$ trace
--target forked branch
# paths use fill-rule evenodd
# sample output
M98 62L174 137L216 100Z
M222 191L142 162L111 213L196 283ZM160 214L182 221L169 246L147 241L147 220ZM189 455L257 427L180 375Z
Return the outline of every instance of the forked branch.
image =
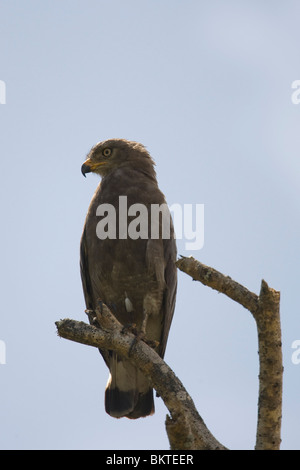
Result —
M259 364L259 391L257 433L255 450L276 450L280 449L281 437L282 393L282 384L283 372L280 315L280 293L269 287L266 282L262 279L260 295L258 296L230 278L190 257L183 257L175 263L179 269L205 285L225 294L249 310L252 314L256 322L258 334Z
M136 337L122 326L110 311L106 305L102 305L95 313L100 327L92 326L85 323L67 319L56 322L59 336L74 341L99 348L113 350L132 361L136 366L148 376L153 386L162 398L170 413L166 421L166 428L172 450L227 450L209 431L199 414L190 396L174 373L152 348L142 341L136 341ZM280 444L282 397L282 378L283 372L282 361L280 315L279 311L280 293L268 287L266 282L262 280L260 295L258 296L230 278L190 257L178 260L176 264L179 269L205 285L225 294L246 308L252 313L257 325L260 369L259 380L259 390L256 450L276 450L280 448Z
M102 304L102 308L96 312L98 322L101 326L100 328L73 320L67 319L56 322L59 336L74 341L99 348L112 350L129 359L149 377L153 386L164 401L170 413L166 423L166 427L170 443L171 449L177 449L226 450L223 446L214 438L199 415L191 398L180 381L169 367L152 348L143 341L136 341L136 337L122 326L115 318L106 305Z

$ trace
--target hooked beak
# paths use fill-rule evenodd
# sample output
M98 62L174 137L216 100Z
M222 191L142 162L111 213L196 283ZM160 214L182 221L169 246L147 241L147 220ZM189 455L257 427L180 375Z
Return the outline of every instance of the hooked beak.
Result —
M106 162L100 162L96 163L92 162L90 158L88 158L83 164L81 167L81 171L84 177L85 176L86 178L86 173L88 173L92 172L96 170L101 166L106 164Z
M81 171L84 177L86 177L86 173L88 173L92 171L91 168L88 164L84 163L83 164L81 167Z

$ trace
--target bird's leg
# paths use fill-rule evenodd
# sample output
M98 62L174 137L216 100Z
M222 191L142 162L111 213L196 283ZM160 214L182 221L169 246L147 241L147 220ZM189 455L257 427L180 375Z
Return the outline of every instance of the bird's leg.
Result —
M87 314L89 321L89 322L91 325L95 325L97 322L97 317L95 311L91 309L86 309L85 312Z
M134 339L132 342L130 349L129 354L130 355L132 349L137 342L141 340L143 341L149 346L153 349L157 347L159 343L158 341L148 340L146 337L146 330L147 322L149 317L149 313L144 308L143 313L143 317L141 326Z
M135 337L132 342L129 353L130 356L131 351L134 346L138 341L142 340L146 342L146 327L148 316L148 315L144 308L143 314L143 318L141 327L139 331L135 333Z
M136 326L138 326L134 323L126 323L122 328L121 333L124 334L127 332L130 332L134 334L135 335L137 335L137 330Z
M135 342L136 341L142 340L146 342L146 331L147 321L149 316L148 312L144 309L143 313L143 317L141 326L139 330L136 334Z
M99 311L90 309L86 309L85 312L87 315L89 319L90 324L95 326L99 326L98 316L100 311L100 315L102 315L103 311L103 301L100 299L98 299Z

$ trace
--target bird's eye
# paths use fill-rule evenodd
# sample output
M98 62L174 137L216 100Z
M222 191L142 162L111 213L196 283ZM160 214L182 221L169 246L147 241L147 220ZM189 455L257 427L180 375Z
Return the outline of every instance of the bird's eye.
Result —
M102 151L104 152L102 152L105 157L109 157L110 156L112 152L110 148L106 148Z

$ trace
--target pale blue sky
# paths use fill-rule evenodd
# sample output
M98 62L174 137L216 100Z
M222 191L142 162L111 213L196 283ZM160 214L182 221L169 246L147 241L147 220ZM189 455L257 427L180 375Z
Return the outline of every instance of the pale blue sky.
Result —
M292 342L300 338L298 286L299 278L300 106L291 103L292 82L300 78L299 46L300 42L299 18L300 6L298 1L147 0L48 0L0 1L1 27L0 33L1 55L0 79L6 83L6 104L0 104L2 176L1 185L1 305L0 338L6 345L6 365L0 365L0 449L169 449L164 424L167 410L160 399L156 399L156 415L136 421L114 419L105 414L103 399L108 370L96 350L58 338L54 322L64 316L86 321L79 269L79 242L87 208L99 180L93 174L83 179L80 168L88 151L98 141L113 137L121 137L142 142L155 158L159 184L170 204L205 204L205 241L203 249L187 253L183 240L178 242L178 253L193 256L223 272L258 294L262 277L282 294L281 306L285 370L282 449L300 449L299 427L300 415L299 396L300 366L292 363ZM208 427L223 444L233 449L253 449L256 429L258 374L257 340L254 321L246 310L225 297L179 273L179 285L176 309L165 358L185 385Z

